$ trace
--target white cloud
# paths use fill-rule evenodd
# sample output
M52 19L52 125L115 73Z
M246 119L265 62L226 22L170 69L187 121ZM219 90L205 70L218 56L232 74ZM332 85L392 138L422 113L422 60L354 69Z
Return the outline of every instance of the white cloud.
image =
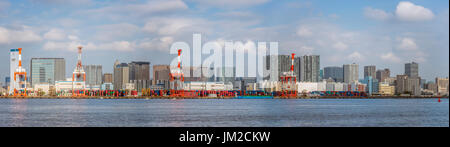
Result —
M394 16L393 15L384 11L379 9L375 9L370 7L368 7L364 9L364 15L368 18L380 21L385 21L390 19Z
M306 46L302 46L301 48L300 46L300 51L304 54L308 55L312 55L315 49L312 47Z
M243 19L247 19L256 17L256 15L250 12L242 11L228 11L226 12L221 12L217 13L217 16L224 18Z
M35 3L51 4L64 5L62 4L67 5L86 5L94 3L91 1L93 0L30 0Z
M160 38L150 39L145 39L143 42L138 45L138 49L139 48L150 50L168 51L171 44L173 43L174 39L175 38L169 37L164 37Z
M100 45L91 45L91 48L87 48L89 51L89 49L94 50L107 50L124 51L133 51L135 47L135 45L134 44L127 41L115 41L115 42L99 44ZM89 47L90 44L89 43L87 47Z
M399 20L406 21L423 21L430 20L434 18L434 15L432 11L422 6L418 5L416 5L413 3L405 1L398 3L398 5L395 13Z
M48 41L50 42L46 42L43 47L44 50L57 51L66 50L75 52L78 46L81 46L81 44L75 41L69 42L62 42Z
M402 38L398 39L400 43L398 46L398 49L403 50L417 50L418 48L418 47L414 39L410 38L405 37L407 38Z
M298 36L303 37L310 37L312 34L313 36L313 34L310 29L304 26L302 26L298 29L297 34Z
M345 43L338 41L340 42L335 43L333 46L333 48L340 50L344 50L348 49L348 45L344 44Z
M233 7L231 8L241 7L245 7L257 5L263 4L268 2L271 0L189 0L195 2L201 5L212 6L224 8L228 8Z
M63 40L67 39L67 36L63 30L59 29L51 29L51 30L44 34L44 38L48 40Z
M106 43L94 44L96 43L90 43L84 44L78 41L71 41L61 42L49 41L44 44L43 48L44 50L59 51L67 51L76 52L78 46L83 46L84 51L85 50L97 50L118 51L133 51L135 47L136 46L132 43L127 41L117 41Z
M385 54L384 54L380 56L382 60L390 62L399 63L401 62L401 59L394 54L395 53L390 52Z
M193 19L181 18L153 18L147 22L143 28L144 31L151 33L155 33L159 35L171 35L178 34L184 31L197 31L201 32L207 30L205 26L210 24L211 23L202 19L197 19L191 18Z
M131 16L147 16L151 14L169 13L188 9L188 5L181 0L150 0L145 3L141 4L135 4L137 3L131 4L113 5L84 11L80 11L81 15L82 14L104 18L106 17L119 20L122 18L127 18Z
M43 39L29 27L23 25L21 29L8 29L1 27L0 28L0 44L19 43L28 43L40 41Z
M354 52L348 56L349 60L350 60L354 62L363 60L363 55L358 52Z
M75 41L79 40L79 37L74 35L69 35L68 38L70 40Z
M120 23L118 24L111 24L103 25L96 27L97 29L98 30L94 36L95 39L103 41L112 41L117 40L128 39L128 37L131 37L138 33L140 29L138 26L132 24L126 23Z

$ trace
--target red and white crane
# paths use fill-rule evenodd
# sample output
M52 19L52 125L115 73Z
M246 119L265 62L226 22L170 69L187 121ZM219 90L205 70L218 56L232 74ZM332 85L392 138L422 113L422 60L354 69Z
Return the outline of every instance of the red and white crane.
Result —
M296 97L298 92L297 87L297 82L296 84L297 78L294 71L295 63L295 55L296 54L292 53L291 58L291 67L289 72L285 72L280 78L281 83L281 87L282 97L285 97L292 98Z
M84 47L80 46L78 48L78 59L76 68L74 70L72 77L72 92L73 96L83 96L85 95L85 91L86 74L83 68L82 63L81 57L82 49ZM77 90L79 91L76 91Z
M182 71L182 66L181 59L182 51L180 48L178 51L178 64L177 68L170 73L171 78L172 88L174 90L183 90L184 79L184 75Z
M15 72L14 73L14 83L15 85L19 85L19 87L14 87L14 96L27 96L27 91L26 87L27 79L27 74L24 68L22 68L22 48L18 48L19 55L18 56L18 67L17 67Z

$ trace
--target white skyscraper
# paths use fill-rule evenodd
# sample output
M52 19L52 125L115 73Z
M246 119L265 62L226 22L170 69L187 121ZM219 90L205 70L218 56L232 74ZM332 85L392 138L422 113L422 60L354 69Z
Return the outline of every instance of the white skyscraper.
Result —
M357 64L345 64L347 65L343 65L344 82L347 83L358 82L359 78L359 65Z
M14 79L14 73L16 70L18 66L18 49L11 49L10 52L10 76L11 80L10 85L9 93L12 94L14 90L14 88L18 88L19 85L16 84L18 83L12 82Z

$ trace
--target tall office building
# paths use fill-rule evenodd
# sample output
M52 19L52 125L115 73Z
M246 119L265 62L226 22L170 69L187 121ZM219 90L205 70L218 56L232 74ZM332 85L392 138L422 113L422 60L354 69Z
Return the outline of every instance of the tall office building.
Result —
M420 96L421 94L420 81L420 77L409 77L406 75L397 75L396 84L396 93L399 94L410 94L416 96Z
M306 55L300 57L300 81L305 82L319 82L320 72L320 56L318 55Z
M84 65L84 67L83 68L86 74L86 85L95 86L93 85L98 86L102 84L102 78L103 74L102 71L102 66L100 65Z
M359 80L359 65L354 63L352 64L347 64L343 65L343 69L344 81L346 83L358 82Z
M125 89L126 84L130 82L129 73L129 67L127 63L118 63L118 61L116 61L114 69L114 81L113 85L115 90Z
M111 73L105 73L104 75L103 73L102 83L113 83L113 74Z
M326 79L332 78L335 82L341 82L345 81L343 79L343 68L341 67L325 67L324 70L324 77L322 78Z
M376 75L376 79L381 82L386 82L384 81L388 78L390 78L390 70L387 68L383 70L377 70Z
M236 77L235 70L236 72L236 68L234 67L218 67L220 68L216 68L216 70L217 74L216 72L217 78L216 76L216 81L230 83L228 82L234 83Z
M168 83L168 82L170 79L170 66L168 65L154 65L153 68L153 85L162 84Z
M8 87L10 85L11 79L10 77L5 77L5 85L3 86Z
M372 76L368 76L366 77L362 80L360 82L364 84L366 84L366 92L368 92L370 96L371 95L379 92L379 84L378 80L372 77Z
M372 65L368 66L364 66L364 78L371 76L372 78L376 78L376 71L377 73L376 68L376 66Z
M55 84L55 81L62 81L66 80L65 75L66 67L64 58L33 58L31 59L30 70L30 78L31 84L34 88L34 85L39 84Z
M129 66L130 73L129 76L130 80L150 80L150 62L132 62L128 64Z
M264 73L264 80L273 81L280 81L280 77L286 72L290 72L291 69L292 59L291 55L269 55L264 57L263 69L264 68L265 68ZM294 72L297 78L297 81L300 81L300 57L295 57L294 62ZM275 69L278 68L278 70Z
M406 88L406 83L408 76L406 75L397 75L396 78L396 94L402 94L406 92L407 91Z
M322 69L321 68L319 75L319 81L322 81L323 79L324 74L324 70Z
M438 95L448 95L449 93L449 78L437 78L435 79L436 87L436 92L434 92Z
M405 66L405 75L407 75L409 77L419 77L419 67L418 63L413 62L411 63L406 63Z
M11 49L10 52L10 78L14 79L14 73L16 70L18 66L18 49ZM14 82L10 82L10 87L9 92L10 94L13 93L14 88L19 86L17 85L15 85Z

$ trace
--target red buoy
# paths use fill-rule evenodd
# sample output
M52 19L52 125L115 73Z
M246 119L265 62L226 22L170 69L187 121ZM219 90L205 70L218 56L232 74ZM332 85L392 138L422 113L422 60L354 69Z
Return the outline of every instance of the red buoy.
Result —
M440 97L438 100L439 104L441 101Z

